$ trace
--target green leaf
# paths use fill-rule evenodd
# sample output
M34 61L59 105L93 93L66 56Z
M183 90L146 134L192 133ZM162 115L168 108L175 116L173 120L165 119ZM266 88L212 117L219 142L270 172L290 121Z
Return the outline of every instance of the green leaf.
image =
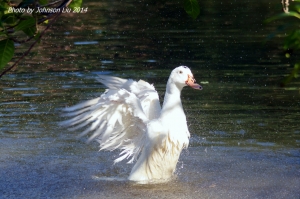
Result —
M35 27L36 23L36 22L35 18L31 17L26 18L28 19L22 20L21 20L17 26L15 28L16 31L20 30L24 30L32 27Z
M15 28L16 31L22 30L26 35L30 36L34 36L36 32L37 28L36 27L36 19L32 17L28 16L27 16L23 18L20 22Z
M268 23L269 23L276 20L288 17L295 17L299 19L300 19L300 14L299 14L296 12L291 12L287 13L282 13L273 17L269 18L263 22Z
M39 0L39 2L41 5L45 5L48 4L48 0Z
M32 4L34 4L35 0L22 0L22 2L17 6L20 8L26 8L30 6Z
M197 0L184 0L184 8L188 15L189 15L194 19L196 19L200 12L200 8Z
M7 24L11 25L15 25L18 19L15 13L10 13L3 15L1 21Z
M296 63L294 66L293 70L290 75L289 75L282 80L281 85L284 86L293 80L293 79L298 77L298 73L300 69L300 63Z
M4 30L4 27L2 22L0 20L0 29L2 30ZM0 32L4 34L4 33L5 32L1 31Z
M7 10L8 9L0 5L0 12L3 12Z
M10 61L14 54L14 43L13 41L9 39L5 39L5 40L0 41L0 69L1 69Z
M26 35L30 36L30 37L35 35L37 28L36 30L36 26L34 26L27 28L23 29L23 31Z
M9 7L7 3L5 2L0 2L0 11L2 12L7 11Z
M78 7L79 8L80 8L82 4L82 0L73 0L69 5L68 7L72 9L74 11L79 11Z

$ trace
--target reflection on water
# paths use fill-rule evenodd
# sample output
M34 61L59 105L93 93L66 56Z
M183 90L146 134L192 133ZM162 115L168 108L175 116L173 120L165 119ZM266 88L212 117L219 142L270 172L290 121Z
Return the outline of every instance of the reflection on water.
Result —
M299 161L300 131L298 123L299 113L299 90L280 88L270 85L262 85L250 86L247 79L236 84L234 78L227 78L226 83L216 74L208 76L200 74L209 72L205 70L200 70L193 75L200 81L206 82L202 91L197 92L186 87L182 92L183 103L188 119L192 136L189 149L184 151L177 166L176 179L170 183L159 185L135 185L124 180L129 175L132 165L123 163L113 165L113 160L118 156L118 152L99 152L97 143L85 144L86 138L75 139L79 132L70 132L58 127L57 122L61 120L60 116L60 109L83 100L94 98L104 91L104 87L96 81L97 75L103 72L85 73L81 72L71 73L43 73L8 75L1 79L0 128L0 156L1 162L0 187L6 191L4 196L8 198L17 198L21 195L26 196L59 198L63 197L88 198L102 197L111 198L139 198L143 196L153 197L196 198L200 195L206 198L225 198L229 197L236 198L261 198L282 198L286 196L293 198L299 195ZM151 72L145 71L130 71L108 72L103 73L124 77L141 78L154 83L162 98L169 70L151 70Z
M89 8L86 14L63 15L61 19L51 28L42 41L42 45L35 47L30 55L18 67L18 71L38 70L42 71L81 70L117 70L127 68L145 69L154 68L170 68L182 64L197 67L208 68L213 70L218 69L240 70L245 68L256 69L258 74L265 74L271 77L274 69L278 67L283 69L283 73L287 73L291 69L278 47L280 40L274 45L274 40L263 45L265 38L274 31L278 24L262 24L265 19L281 11L280 2L265 0L259 1L254 4L250 1L200 1L201 13L197 20L191 19L184 11L181 4L175 1L167 2L143 0L138 2L134 1L121 2L117 1L101 1L85 0L83 6ZM243 72L234 74L243 77ZM24 49L18 49L17 52L24 51Z
M88 0L83 2L89 9L89 13L80 15L65 16L65 20L74 19L70 22L60 21L56 25L43 41L43 45L37 47L19 66L19 72L37 69L43 71L70 71L85 70L85 72L61 72L10 74L0 79L0 168L0 190L4 198L199 198L298 198L300 194L300 155L299 151L300 141L300 81L294 81L284 89L277 86L283 75L289 73L289 64L280 54L277 44L261 45L264 38L273 30L272 26L262 26L262 21L269 16L281 11L280 2L270 1L259 1L254 4L249 1L200 1L201 15L195 22L185 14L181 6L175 2L131 1L94 1ZM177 166L177 178L170 183L157 185L136 185L120 180L128 177L132 165L123 163L112 165L119 152L99 152L97 143L85 144L86 138L75 139L79 132L70 132L58 127L57 122L61 120L60 109L97 96L106 89L95 80L98 74L116 75L124 78L143 79L153 83L163 98L166 81L172 68L182 64L190 66L197 80L205 88L198 92L185 87L182 94L183 104L192 136L189 149L184 151Z
M98 41L77 41L79 42L74 42L74 45L91 45L98 44Z

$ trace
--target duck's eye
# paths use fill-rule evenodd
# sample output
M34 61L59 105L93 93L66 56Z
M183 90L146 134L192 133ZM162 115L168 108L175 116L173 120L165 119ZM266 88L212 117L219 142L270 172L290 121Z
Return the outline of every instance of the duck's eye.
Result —
M180 69L179 73L182 74L183 73Z

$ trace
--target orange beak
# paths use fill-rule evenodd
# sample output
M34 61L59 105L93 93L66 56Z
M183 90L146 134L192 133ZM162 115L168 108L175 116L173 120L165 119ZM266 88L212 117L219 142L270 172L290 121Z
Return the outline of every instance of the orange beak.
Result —
M189 86L193 88L198 90L202 90L202 86L194 82L196 82L196 81L192 75L188 75L188 78L185 83Z

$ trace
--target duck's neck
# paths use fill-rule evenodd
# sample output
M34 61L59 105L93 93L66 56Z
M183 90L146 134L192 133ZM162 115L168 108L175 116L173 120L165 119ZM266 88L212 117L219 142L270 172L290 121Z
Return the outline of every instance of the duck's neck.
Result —
M168 82L165 95L161 113L161 117L162 116L168 115L174 117L177 115L173 115L181 112L183 112L183 110L180 96L182 88L179 88L174 84L168 81Z

